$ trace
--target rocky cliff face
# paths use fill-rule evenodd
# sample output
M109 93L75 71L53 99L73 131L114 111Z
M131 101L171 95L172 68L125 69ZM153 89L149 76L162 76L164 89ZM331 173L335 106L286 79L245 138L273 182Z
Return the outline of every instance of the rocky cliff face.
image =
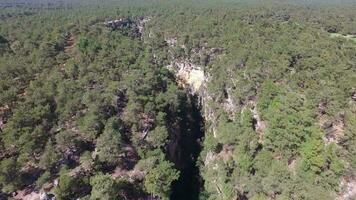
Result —
M205 122L204 133L205 136L211 135L216 139L218 135L216 129L218 116L216 106L223 108L226 113L230 113L232 117L237 110L237 106L233 99L229 89L227 89L227 98L222 102L217 102L218 97L208 92L207 87L212 77L208 70L204 69L204 66L198 65L188 59L176 58L171 54L171 61L167 68L175 74L178 84L187 90L188 94L197 97L202 117ZM223 162L227 162L231 159L234 149L228 146L224 146L220 152L214 152L212 151L204 152L200 154L203 165L200 168L200 173L207 170L211 170L213 174L219 172L219 167L215 162L222 160ZM217 193L222 195L222 188L223 186L221 181L217 176L210 180L205 180L203 181L213 182L213 184L207 184ZM256 107L254 105L253 109L256 120L256 128L260 129L262 123L260 120ZM172 48L177 46L177 38L171 38L166 40L167 44ZM214 48L208 51L212 53L213 57L217 48ZM196 50L196 54L199 54L200 50ZM181 48L185 48L183 44Z
M166 67L175 73L178 84L186 89L190 95L196 96L199 100L200 111L205 123L204 131L205 139L211 135L214 141L219 141L219 131L217 131L220 114L218 110L221 109L228 114L230 120L234 121L237 112L241 112L241 115L248 110L252 115L252 128L259 136L258 144L264 144L264 134L268 126L267 122L263 121L257 105L258 99L256 98L249 99L245 102L241 103L236 101L233 96L233 91L230 87L225 89L224 100L217 100L222 98L209 92L208 88L210 81L214 78L209 71L202 66L195 64L188 59L180 59L172 57L170 65ZM203 149L200 155L202 165L200 167L200 174L214 174L213 176L209 176L209 180L203 179L210 184L205 184L205 189L215 194L222 199L230 199L230 194L226 194L226 187L225 180L221 179L218 174L224 170L224 165L228 165L234 158L235 151L234 147L227 144L221 144L222 146L216 151L209 150L207 151ZM343 199L351 199L355 196L356 190L354 177L349 178L343 178L340 183L341 192L337 195L336 200ZM337 141L343 127L341 122L336 122L326 128L333 129L333 135L329 133L331 139L326 138L327 145L334 141ZM240 191L235 193L233 199L248 199L244 194L243 186L236 185L235 190ZM299 161L296 158L288 161L288 170L295 171ZM177 45L170 40L166 42L171 46ZM276 157L277 160L281 158ZM272 196L270 199L274 199Z

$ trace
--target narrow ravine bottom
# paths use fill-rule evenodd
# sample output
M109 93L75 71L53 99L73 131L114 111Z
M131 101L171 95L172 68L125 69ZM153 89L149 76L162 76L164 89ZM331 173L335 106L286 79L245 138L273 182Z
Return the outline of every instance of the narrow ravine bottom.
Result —
M178 167L180 171L180 178L173 184L172 189L171 200L199 200L199 195L203 186L203 180L200 175L199 167L197 165L197 160L200 154L202 146L201 147L201 142L204 136L204 121L202 116L200 112L200 106L198 103L196 96L188 96L186 104L182 110L182 113L180 127L180 137L178 137L178 151L180 151L180 163Z

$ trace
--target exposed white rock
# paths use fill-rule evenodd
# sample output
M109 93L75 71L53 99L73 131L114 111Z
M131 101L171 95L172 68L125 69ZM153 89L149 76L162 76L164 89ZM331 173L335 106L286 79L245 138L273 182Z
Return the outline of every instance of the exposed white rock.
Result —
M208 165L215 160L215 154L213 152L209 151L206 156L204 161L204 165L207 166Z
M177 42L177 37L173 37L169 38L166 38L165 40L168 45L172 47L176 46Z
M265 122L261 120L260 116L257 110L257 106L255 105L251 111L252 111L253 117L254 118L256 122L255 126L255 130L260 133L263 133L266 127L266 123Z
M223 107L226 112L228 113L231 120L234 120L234 116L237 110L237 107L232 97L231 92L232 94L231 88L228 88L226 89L227 97L222 104Z
M179 84L184 87L190 89L193 94L197 93L204 83L205 79L205 76L204 71L201 66L196 65L193 63L187 60L173 60L170 65L167 66L168 69L171 70L175 71L175 74Z
M336 120L332 120L328 119L325 115L321 115L319 118L319 124L320 128L324 130L326 134L325 135L323 138L324 141L326 145L328 145L332 143L334 143L338 144L343 136L344 136L344 132L345 126L344 120L342 117Z
M350 178L347 179L345 178L342 179L341 184L341 189L342 191L336 199L337 200L351 200L356 199L356 178L354 177Z
M5 125L5 123L4 123L2 118L0 116L0 132L4 129Z
M204 81L204 71L200 69L199 70L195 69L193 69L192 71L191 69L188 80L188 84L192 86L192 89L193 87L195 91L199 90Z
M138 30L141 35L141 39L143 39L145 28L146 24L152 19L149 17L145 17L141 19L140 20L138 23Z
M50 198L46 192L44 192L40 194L40 200L49 200Z
M17 200L54 200L57 198L52 194L48 194L47 192L41 191L43 192L38 192L34 191L30 193L27 194L24 190L20 191L19 191L15 197L14 195L14 199Z

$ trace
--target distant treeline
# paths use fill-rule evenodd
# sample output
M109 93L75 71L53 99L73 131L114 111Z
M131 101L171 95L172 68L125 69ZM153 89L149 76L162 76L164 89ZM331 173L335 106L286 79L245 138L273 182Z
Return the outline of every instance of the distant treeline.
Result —
M0 7L58 7L67 6L90 5L102 5L125 4L131 4L129 5L138 4L149 4L153 3L166 4L184 4L188 3L199 4L203 4L207 5L210 4L214 5L229 4L251 4L274 5L280 4L299 5L305 5L309 6L322 5L332 5L351 4L356 5L356 0L186 0L182 1L178 0L133 0L129 1L125 0L5 0L0 3Z

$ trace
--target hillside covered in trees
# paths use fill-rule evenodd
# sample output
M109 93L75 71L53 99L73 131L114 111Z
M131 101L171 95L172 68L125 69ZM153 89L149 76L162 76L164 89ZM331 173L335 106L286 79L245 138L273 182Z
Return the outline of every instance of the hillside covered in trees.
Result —
M48 200L52 199L63 200L160 200L285 200L352 200L356 198L356 3L352 0L334 1L269 0L265 1L217 0L134 0L130 1L118 0L55 0L5 1L0 2L0 200Z

